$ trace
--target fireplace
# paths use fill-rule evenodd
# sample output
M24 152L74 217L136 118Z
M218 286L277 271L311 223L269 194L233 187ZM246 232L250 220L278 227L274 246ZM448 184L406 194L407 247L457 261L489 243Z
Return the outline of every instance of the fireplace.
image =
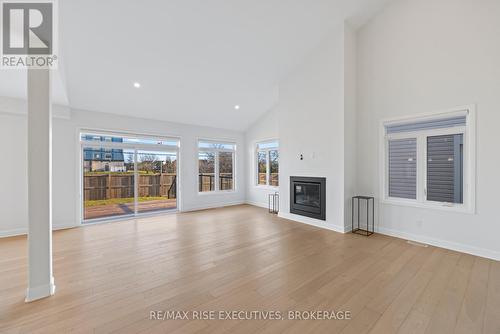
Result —
M291 213L318 219L322 220L326 220L326 178L316 177L300 177L292 176L290 179L290 211Z

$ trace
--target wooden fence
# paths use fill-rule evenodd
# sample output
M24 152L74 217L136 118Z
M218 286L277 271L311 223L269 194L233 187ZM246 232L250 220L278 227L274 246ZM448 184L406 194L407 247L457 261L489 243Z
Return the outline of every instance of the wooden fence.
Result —
M270 181L270 185L273 186L278 186L279 184L279 173L271 173L270 176L271 180ZM261 185L265 185L266 183L266 173L259 173L258 178L259 176L259 184Z
M84 200L102 200L118 198L134 198L134 174L128 174L116 173L98 174L90 173L87 175L84 174ZM138 174L138 197L161 197L176 198L175 184L176 180L176 174Z
M211 173L200 173L199 176L199 192L214 191L215 189L215 175ZM219 179L220 189L223 190L233 190L233 175L230 173L220 173Z
M85 173L83 181L84 193L84 201L103 200L121 198L134 198L134 175L131 173L107 173L103 174ZM176 198L176 190L175 186L176 178L176 174L138 174L138 197L159 197ZM199 183L200 187L199 191L208 191L215 190L215 182L213 174L199 174ZM233 176L229 173L221 173L219 181L221 190L229 190L233 189Z

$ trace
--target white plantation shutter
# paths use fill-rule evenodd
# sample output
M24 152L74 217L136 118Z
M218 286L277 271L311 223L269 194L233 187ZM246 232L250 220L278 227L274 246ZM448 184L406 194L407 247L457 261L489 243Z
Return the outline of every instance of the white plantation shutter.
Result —
M411 138L409 139L401 139L389 140L388 145L388 163L389 197L412 199L416 199L417 192L416 191L417 187L416 183L417 179L417 142L416 138Z
M427 137L427 200L440 202L455 203L463 203L463 134L450 135L433 136Z

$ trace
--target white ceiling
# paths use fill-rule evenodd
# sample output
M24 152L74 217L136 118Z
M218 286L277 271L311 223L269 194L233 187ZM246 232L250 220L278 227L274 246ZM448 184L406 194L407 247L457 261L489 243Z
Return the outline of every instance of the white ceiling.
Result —
M66 0L59 1L60 17L60 55L62 70L57 75L54 91L54 101L75 108L199 125L244 130L276 102L277 82L302 60L308 52L337 25L348 19L360 25L389 0L147 0ZM10 70L0 72L0 95L15 97L25 95L25 74ZM133 82L141 82L139 90L133 87ZM234 109L235 104L242 107L238 110Z

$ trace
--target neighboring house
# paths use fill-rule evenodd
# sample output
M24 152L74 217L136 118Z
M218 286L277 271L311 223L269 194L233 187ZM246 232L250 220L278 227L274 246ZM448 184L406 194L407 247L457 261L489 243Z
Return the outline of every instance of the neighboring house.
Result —
M88 148L87 148L83 148L84 172L99 172L103 171L120 172L126 172L123 150L121 149ZM93 138L96 136L86 135L86 140L92 141L92 140L104 142L123 142L123 138L117 137L103 137Z

